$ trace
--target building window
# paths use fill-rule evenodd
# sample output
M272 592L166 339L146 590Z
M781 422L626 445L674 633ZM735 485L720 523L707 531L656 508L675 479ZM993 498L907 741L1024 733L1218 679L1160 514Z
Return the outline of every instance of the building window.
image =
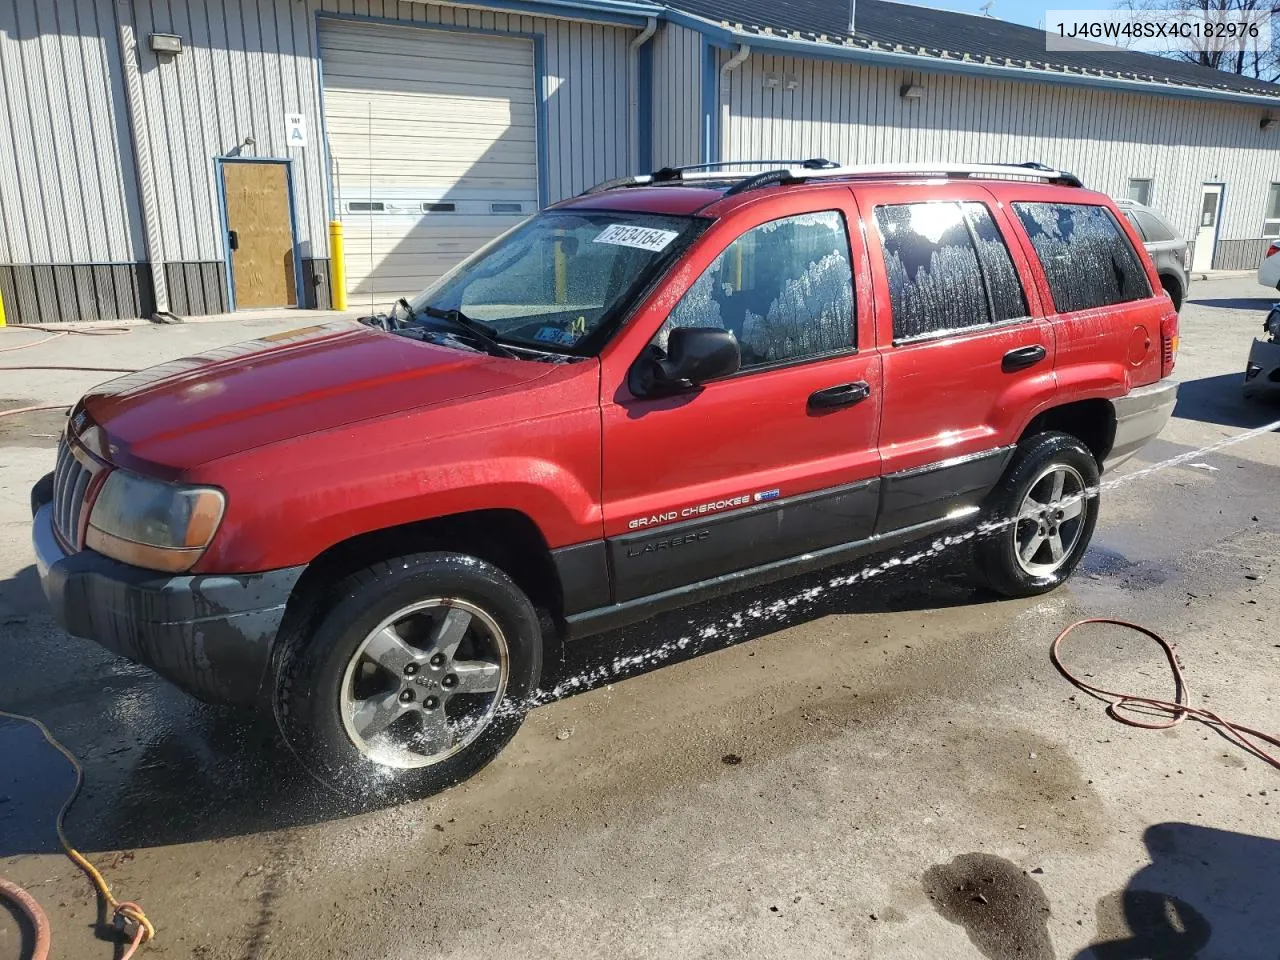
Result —
M1144 267L1126 235L1106 207L1092 205L1014 202L1013 207L1027 232L1045 274L1057 312L1066 313L1151 297L1151 289Z
M1280 183L1271 183L1269 189L1264 217L1263 236L1267 238L1275 238L1280 237Z
M732 331L740 346L743 369L822 356L851 350L855 346L853 289L848 236L843 217L836 211L803 214L766 223L741 234L710 265L676 305L653 342L664 350L670 330L676 327L713 327Z
M1128 181L1128 198L1146 206L1150 206L1151 202L1153 180L1150 179L1132 178Z

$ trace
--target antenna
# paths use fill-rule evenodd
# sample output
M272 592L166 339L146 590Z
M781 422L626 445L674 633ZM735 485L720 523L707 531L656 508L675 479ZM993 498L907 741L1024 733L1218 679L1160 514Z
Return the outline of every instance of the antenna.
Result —
M987 0L987 2L980 6L979 10L985 17L994 17L990 10L994 5L994 0Z

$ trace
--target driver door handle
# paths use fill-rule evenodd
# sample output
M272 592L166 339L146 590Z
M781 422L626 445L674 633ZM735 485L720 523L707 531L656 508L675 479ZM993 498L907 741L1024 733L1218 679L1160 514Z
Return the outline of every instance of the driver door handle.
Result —
M1002 371L1008 373L1031 367L1045 358L1047 354L1046 347L1037 344L1012 350L1006 353L1002 360Z
M870 386L865 380L837 385L819 390L811 394L808 399L808 408L813 409L833 409L853 405L867 399L870 395Z

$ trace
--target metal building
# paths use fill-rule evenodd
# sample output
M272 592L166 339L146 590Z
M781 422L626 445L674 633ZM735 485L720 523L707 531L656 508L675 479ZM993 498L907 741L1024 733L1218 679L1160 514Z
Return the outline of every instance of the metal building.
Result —
M853 32L845 5L812 0L766 5L754 0L485 0L484 5L393 0L0 0L0 242L0 291L10 323L214 313L245 307L331 306L329 223L342 221L347 302L357 309L413 292L527 213L611 177L681 162L821 156L848 162L908 160L1041 161L1075 171L1093 188L1146 199L1195 241L1196 268L1253 267L1280 225L1280 88L1138 54L1045 54L1042 33L992 20L872 0L858 0Z

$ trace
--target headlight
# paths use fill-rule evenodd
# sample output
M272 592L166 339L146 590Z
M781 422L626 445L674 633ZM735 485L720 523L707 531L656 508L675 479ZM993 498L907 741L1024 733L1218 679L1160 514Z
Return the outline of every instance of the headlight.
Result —
M225 495L218 488L177 485L153 480L115 469L108 476L92 508L85 541L87 547L112 558L140 567L176 573L189 570L198 560L212 540L225 510Z

